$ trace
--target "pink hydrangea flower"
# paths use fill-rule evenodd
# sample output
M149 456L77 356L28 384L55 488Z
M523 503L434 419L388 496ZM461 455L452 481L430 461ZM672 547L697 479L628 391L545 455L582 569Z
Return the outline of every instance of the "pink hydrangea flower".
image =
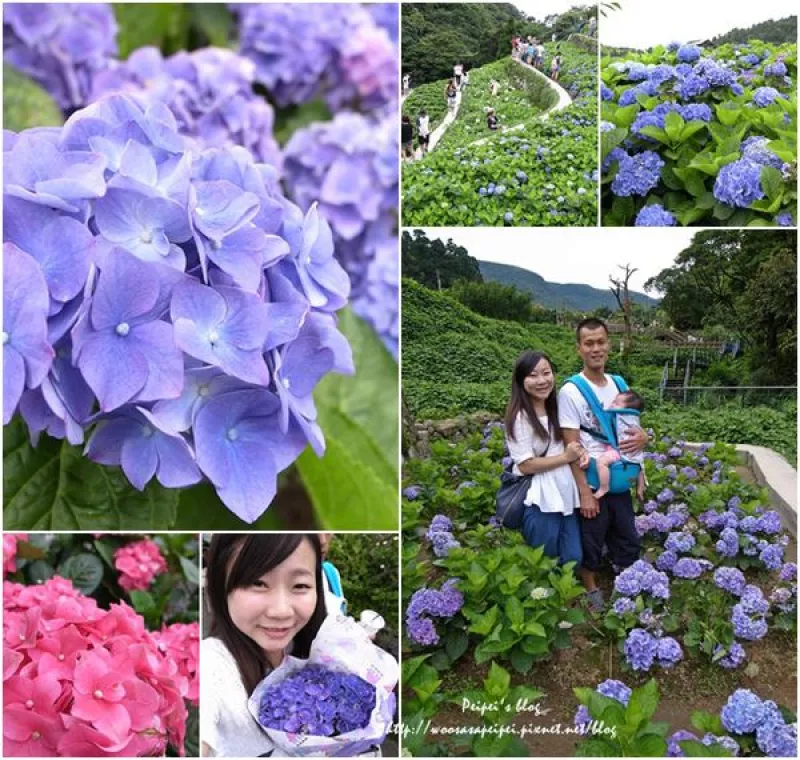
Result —
M19 541L28 541L28 535L24 533L18 533L16 534L8 533L3 535L3 580L7 577L8 573L16 571L16 563L17 545Z
M154 578L167 570L167 564L157 544L149 539L144 539L119 548L114 554L115 567L121 574L119 581L121 587L127 591L136 590L146 590Z
M164 640L165 630L155 635L146 630L143 619L124 602L103 611L92 598L85 597L66 579L56 576L40 585L28 587L9 582L3 584L3 669L4 755L8 757L31 756L138 756L163 755L170 743L183 754L188 711L184 701L190 693L189 678L192 647L189 634L178 628ZM180 636L187 645L179 661L172 653Z
M200 632L198 622L188 624L176 623L169 626L165 626L161 632L152 632L161 651L176 662L178 666L178 672L187 679L189 685L186 699L195 705L199 705L199 684L198 671Z

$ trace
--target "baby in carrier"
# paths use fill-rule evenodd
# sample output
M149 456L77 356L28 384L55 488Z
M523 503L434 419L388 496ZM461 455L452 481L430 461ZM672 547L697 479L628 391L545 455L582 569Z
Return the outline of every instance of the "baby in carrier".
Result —
M642 464L644 457L644 452L639 452L633 455L622 455L614 446L594 437L588 449L589 457L594 461L600 487L593 493L594 497L598 499L604 496L609 491L610 479L610 465L621 459L627 462ZM622 441L632 429L641 427L640 415L644 410L644 401L638 393L630 390L618 393L608 410L612 412L612 417L615 424L617 440ZM637 497L643 501L645 488L644 471L643 467L639 473L637 481ZM590 463L586 461L586 468Z

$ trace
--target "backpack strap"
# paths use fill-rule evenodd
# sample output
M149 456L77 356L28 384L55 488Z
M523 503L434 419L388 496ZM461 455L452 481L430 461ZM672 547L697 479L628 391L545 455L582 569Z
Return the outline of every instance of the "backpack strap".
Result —
M587 380L581 374L574 374L567 382L573 383L581 393L601 427L601 431L606 441L616 449L618 445L615 427L611 422L610 417L607 412L603 407Z
M625 393L629 391L629 387L623 377L619 375L610 375L620 393Z
M325 560L322 564L322 569L329 586L331 593L337 597L344 598L344 596L339 573L333 564Z

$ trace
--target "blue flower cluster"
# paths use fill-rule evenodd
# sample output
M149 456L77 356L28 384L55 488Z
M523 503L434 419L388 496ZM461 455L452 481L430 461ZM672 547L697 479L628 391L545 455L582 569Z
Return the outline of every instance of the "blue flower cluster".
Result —
M658 154L652 151L645 151L632 156L625 153L619 160L619 170L612 183L612 191L618 196L645 195L659 184L660 173L665 163Z
M460 545L452 533L452 522L445 516L440 514L435 516L432 520L425 537L431 542L435 556L440 557L447 556L451 549L460 547Z
M640 227L653 227L676 226L676 217L664 208L661 204L655 203L644 206L637 215L635 222L635 226Z
M285 148L285 175L290 197L303 208L317 202L321 214L332 227L338 259L351 277L353 308L373 326L393 355L397 356L399 330L398 326L399 290L397 223L399 175L397 156L399 148L395 112L391 110L385 117L378 119L348 112L338 113L332 121L314 124L295 133Z
M280 730L287 733L329 737L342 735L367 727L376 704L376 689L357 675L332 671L317 665L308 665L275 685L264 690L259 707L259 724L265 728Z
M727 648L727 652L723 646L718 644L714 651L714 657L720 657L717 661L720 666L727 669L737 669L746 659L746 651L742 645L735 641Z
M717 587L727 591L736 596L741 596L746 585L746 580L742 571L737 568L723 566L716 569L713 576L714 582Z
M761 639L766 635L768 628L765 616L769 608L769 603L758 586L748 585L743 590L739 601L732 609L731 619L734 629L734 633L737 638L752 641Z
M689 552L695 546L695 538L690 533L678 532L671 532L666 539L664 546L666 550L673 551L679 554L684 554Z
M218 48L206 48L189 53L182 51L164 60L158 48L144 47L134 51L127 60L114 62L95 78L91 99L95 100L109 93L139 92L155 98L169 107L175 117L181 134L194 139L199 148L241 146L249 150L257 161L270 164L280 170L281 158L280 149L273 136L274 113L272 107L253 91L255 66L251 61L229 50Z
M713 192L715 198L722 203L738 208L747 208L756 201L764 198L765 194L761 184L762 166L749 158L745 157L723 166L718 175L714 185Z
M462 607L464 602L463 595L456 586L458 579L450 579L444 583L439 590L424 588L418 589L412 596L406 611L406 633L410 640L423 646L430 646L438 643L439 639L432 617L450 618L457 614Z
M707 560L690 558L691 557L682 557L677 560L672 568L673 575L678 578L689 579L696 579L706 570L712 568L712 563Z
M607 679L598 685L595 691L604 696L615 700L620 703L623 707L627 707L632 691L627 685L620 681L613 679ZM587 706L580 705L574 717L574 725L579 726L583 726L591 722L591 716Z
M3 7L4 60L40 84L54 99L64 112L68 113L89 103L95 77L104 70L117 55L116 35L118 30L111 4L101 3L8 3Z
M263 83L278 106L304 103L318 96L323 96L333 110L337 111L346 106L370 110L382 107L396 100L398 88L397 48L387 32L367 9L355 3L307 3L255 4L241 3L233 6L239 14L240 53L255 62L257 82Z
M335 312L347 304L351 283L335 258L331 230L314 205L305 213L282 196L273 166L255 163L245 148L192 150L166 105L126 95L111 95L74 114L62 128L35 129L5 138L4 345L4 422L19 408L34 439L41 430L79 444L90 424L97 422L86 447L87 457L104 464L120 465L135 488L142 489L155 476L165 487L183 487L208 478L227 507L244 521L253 522L273 500L278 474L297 458L309 442L320 456L325 447L311 391L328 372L353 373L351 349L337 327ZM96 397L100 411L92 415Z
M753 93L752 100L758 107L763 108L770 106L780 97L780 92L774 87L765 86L756 89Z
M629 633L624 644L624 651L627 663L635 671L648 671L655 663L666 669L673 666L683 658L683 652L678 642L670 636L658 638L642 628L634 628Z
M615 579L614 588L615 592L623 596L633 597L641 593L648 593L657 598L662 599L669 599L669 580L666 574L655 569L651 564L644 560L638 560L620 573Z
M414 501L419 498L422 492L422 487L417 485L413 485L405 488L402 492L403 497L410 501Z
M692 63L700 58L702 53L702 49L699 46L688 44L680 47L676 54L677 60L683 63Z

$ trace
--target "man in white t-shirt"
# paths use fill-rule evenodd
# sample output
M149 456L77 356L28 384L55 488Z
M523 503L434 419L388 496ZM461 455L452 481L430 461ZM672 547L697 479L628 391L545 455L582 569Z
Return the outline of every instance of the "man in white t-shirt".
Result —
M619 567L627 567L638 559L640 551L640 541L635 525L631 493L607 494L598 501L587 482L585 472L575 462L571 466L579 490L583 557L580 575L587 592L588 600L593 609L602 609L603 600L596 578L602 556L603 545L607 545L612 562ZM611 376L604 373L609 350L608 332L605 323L598 319L590 318L581 321L576 329L577 350L583 361L582 373L604 408L609 408L619 392ZM584 428L600 432L601 428L580 390L572 383L566 382L558 394L559 421L566 445L573 441L580 441L586 449L591 445L592 437ZM648 441L647 434L640 428L618 444L622 454L633 454L642 450Z

